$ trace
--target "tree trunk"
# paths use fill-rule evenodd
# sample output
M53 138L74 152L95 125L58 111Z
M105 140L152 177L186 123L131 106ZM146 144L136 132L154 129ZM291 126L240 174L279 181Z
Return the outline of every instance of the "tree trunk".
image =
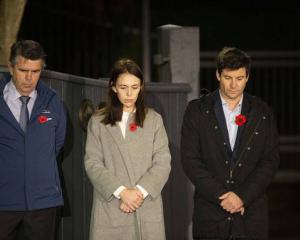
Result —
M0 0L0 65L7 65L8 61L10 50L11 45L16 41L21 22L24 10L26 4L26 0Z

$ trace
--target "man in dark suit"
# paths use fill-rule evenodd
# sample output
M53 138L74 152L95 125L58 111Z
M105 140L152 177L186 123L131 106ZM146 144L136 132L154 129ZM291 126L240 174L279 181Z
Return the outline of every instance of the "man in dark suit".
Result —
M265 102L244 92L249 76L251 60L247 54L239 49L224 47L217 57L217 68L216 75L219 82L219 89L196 100L190 102L185 113L182 128L181 150L183 167L186 174L195 186L193 224L193 239L268 239L268 211L266 195L266 188L271 182L279 165L279 144L275 121L272 112Z

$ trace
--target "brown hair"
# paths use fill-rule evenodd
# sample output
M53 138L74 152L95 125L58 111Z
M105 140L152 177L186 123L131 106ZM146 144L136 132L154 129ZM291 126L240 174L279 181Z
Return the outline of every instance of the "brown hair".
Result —
M235 47L224 47L220 52L217 57L217 70L220 75L224 69L236 70L240 68L245 67L247 76L249 76L251 63L251 59L250 56L243 51Z
M129 59L120 59L114 63L109 81L108 101L107 102L105 108L101 111L104 116L102 123L106 124L115 125L116 121L121 121L123 112L123 106L119 99L117 95L113 90L112 87L115 86L118 78L121 74L128 73L133 75L140 79L140 84L141 86L135 106L136 106L135 121L138 126L143 127L143 123L145 118L146 112L144 102L144 96L145 86L142 72L140 68L133 60Z

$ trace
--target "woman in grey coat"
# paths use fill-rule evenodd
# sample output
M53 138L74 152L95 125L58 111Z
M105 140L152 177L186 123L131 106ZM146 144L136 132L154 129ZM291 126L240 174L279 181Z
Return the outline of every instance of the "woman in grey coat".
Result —
M168 140L161 116L155 111L144 107L144 95L145 87L141 70L136 63L128 59L120 59L114 65L109 83L109 92L106 107L94 114L88 124L85 160L85 168L94 188L93 197L93 205L91 217L90 240L136 240L165 240L165 234L161 191L167 180L170 172L170 156Z

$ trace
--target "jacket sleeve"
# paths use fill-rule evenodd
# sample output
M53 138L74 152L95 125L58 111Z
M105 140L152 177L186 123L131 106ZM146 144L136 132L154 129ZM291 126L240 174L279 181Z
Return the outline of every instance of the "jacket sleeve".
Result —
M262 118L267 122L263 125L266 126L267 135L266 139L266 143L263 154L257 165L250 175L246 178L245 182L238 187L234 192L241 198L247 208L250 204L262 195L266 190L266 189L271 182L275 174L279 164L279 138L275 121L273 116L270 112L270 114Z
M84 161L87 174L94 188L104 200L109 201L113 199L113 194L116 189L122 185L123 185L121 181L110 171L105 167L103 151L100 133L100 122L99 118L91 117L91 118L88 124L87 132L87 136Z
M163 188L168 179L171 168L170 162L171 158L168 142L168 138L165 130L161 116L159 114L156 118L155 131L153 143L152 166L148 170L138 181L137 184L141 186L148 192L150 196L154 199L160 195Z
M65 140L66 130L66 115L65 111L64 106L61 100L56 95L57 106L58 110L59 118L55 131L55 148L56 156L58 155L63 145Z
M214 178L212 173L207 169L206 165L203 161L201 151L205 151L205 149L201 149L200 142L201 141L200 136L201 132L206 131L201 124L200 119L200 115L201 113L197 102L190 102L185 112L181 132L181 159L183 168L188 178L189 178L196 188L197 194L199 194L204 198L218 205L220 202L219 198L223 193L227 192L222 185Z

